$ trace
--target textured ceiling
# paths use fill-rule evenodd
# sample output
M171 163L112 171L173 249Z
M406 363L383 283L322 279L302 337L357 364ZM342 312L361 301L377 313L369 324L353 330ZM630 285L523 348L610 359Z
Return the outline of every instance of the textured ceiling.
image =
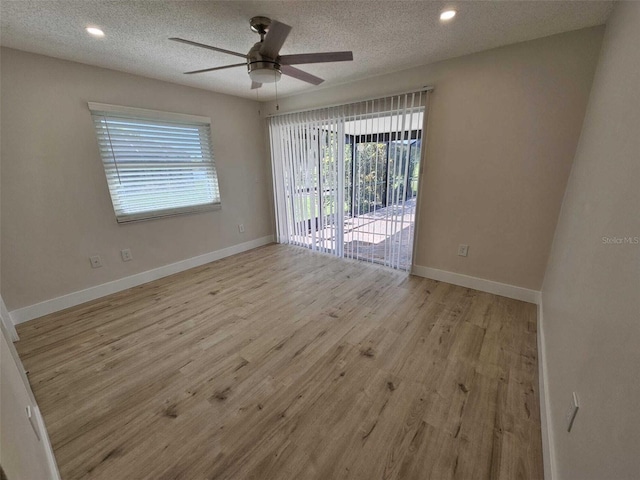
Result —
M398 70L517 42L604 23L612 7L612 2L594 1L406 1L402 0L334 1L299 0L295 1L116 1L0 0L0 44L9 47L254 99L257 93L249 89L250 82L245 67L189 76L181 72L239 62L237 57L172 42L167 38L176 36L244 53L260 38L249 30L249 17L263 15L291 25L293 29L281 52L286 54L338 50L354 50L354 62L306 65L299 67L327 80L321 86L315 87L284 76L277 89L280 96ZM439 13L445 6L458 9L458 17L446 24L439 22ZM89 25L99 26L107 35L101 39L90 37L83 29ZM260 100L273 99L275 87L271 84L260 90Z

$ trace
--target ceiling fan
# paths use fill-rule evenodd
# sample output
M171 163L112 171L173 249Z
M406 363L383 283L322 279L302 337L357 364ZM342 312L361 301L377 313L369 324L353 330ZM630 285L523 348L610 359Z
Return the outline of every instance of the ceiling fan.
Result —
M251 30L260 35L260 41L256 43L247 54L240 53L180 38L172 37L171 40L224 53L244 58L246 62L186 72L184 74L196 74L243 66L247 67L249 75L252 81L251 89L259 88L265 83L274 83L280 80L282 74L316 85L321 83L325 80L296 68L291 65L345 61L353 61L353 53L349 51L284 55L278 55L292 27L262 16L252 17L250 23Z

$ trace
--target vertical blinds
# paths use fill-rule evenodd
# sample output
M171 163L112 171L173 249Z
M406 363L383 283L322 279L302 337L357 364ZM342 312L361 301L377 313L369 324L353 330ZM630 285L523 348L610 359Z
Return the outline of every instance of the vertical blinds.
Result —
M344 210L336 207L343 201L343 185L344 163L339 160L344 153L344 142L339 139L344 133L344 124L336 108L330 111L302 113L289 116L270 117L271 144L273 161L276 211L279 242L284 243L291 243L330 253L341 255L342 250L340 225L344 217Z
M220 196L218 182L211 144L210 124L206 118L150 111L146 110L90 104L95 131L117 221L124 222L205 210L220 207Z
M427 101L427 91L411 93L305 112L277 115L269 120L278 241L302 246L336 255L382 264L407 271L411 268L417 191L424 115Z

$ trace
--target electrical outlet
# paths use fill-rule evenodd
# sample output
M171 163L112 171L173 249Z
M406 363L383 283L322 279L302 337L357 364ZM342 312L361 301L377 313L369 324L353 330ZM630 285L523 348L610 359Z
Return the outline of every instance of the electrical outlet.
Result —
M566 412L565 419L567 427L567 431L570 432L574 423L577 413L579 409L579 405L577 393L573 391L571 404Z
M97 255L93 256L91 256L90 259L91 267L93 268L97 268L102 267L102 264L101 257Z
M238 224L238 228L240 233L244 233L245 231L245 229L244 224Z
M121 250L121 255L122 261L127 262L132 260L132 254L130 249L125 249Z
M468 253L469 246L467 245L460 244L458 248L458 256L460 256L467 257Z

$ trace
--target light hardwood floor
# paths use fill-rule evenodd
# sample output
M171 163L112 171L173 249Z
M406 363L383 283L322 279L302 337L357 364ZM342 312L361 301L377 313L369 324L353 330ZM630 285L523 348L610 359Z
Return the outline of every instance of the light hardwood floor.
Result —
M295 247L271 245L228 258L20 325L18 348L46 422L63 479L189 479L539 479L543 478L538 394L535 305L412 276L355 261L339 259Z

